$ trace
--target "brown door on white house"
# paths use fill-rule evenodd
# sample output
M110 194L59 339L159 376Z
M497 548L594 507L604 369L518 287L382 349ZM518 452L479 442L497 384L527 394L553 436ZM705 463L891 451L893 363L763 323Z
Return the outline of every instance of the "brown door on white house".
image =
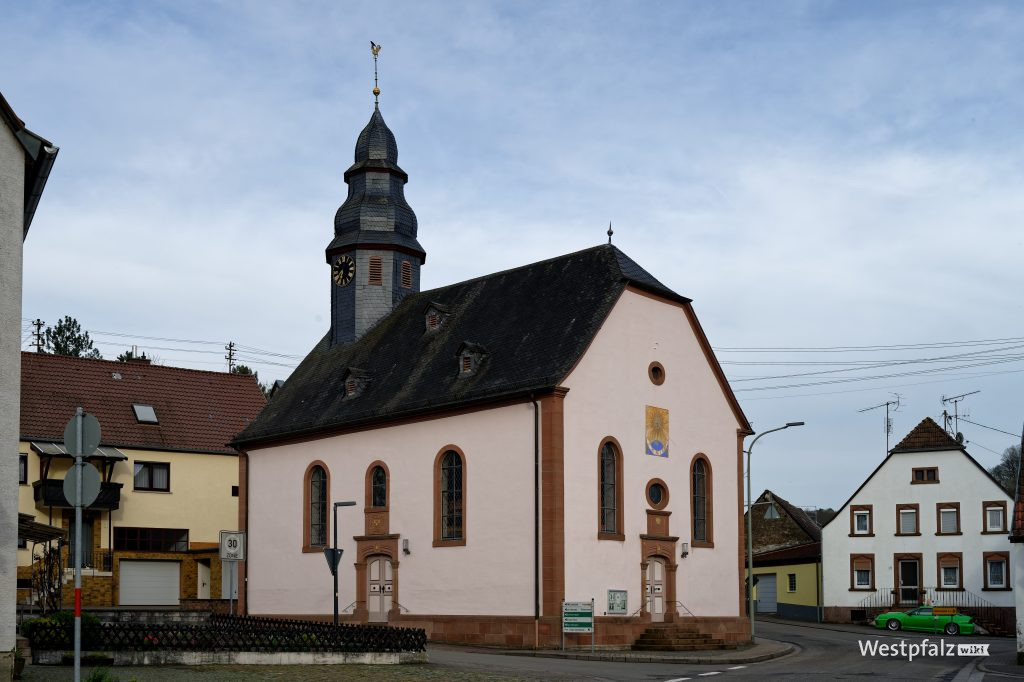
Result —
M664 622L665 608L665 565L664 560L656 558L649 558L646 575L646 595L652 622Z
M375 556L368 559L367 574L368 591L367 600L368 618L370 622L387 622L389 612L392 606L393 582L392 566L389 557Z

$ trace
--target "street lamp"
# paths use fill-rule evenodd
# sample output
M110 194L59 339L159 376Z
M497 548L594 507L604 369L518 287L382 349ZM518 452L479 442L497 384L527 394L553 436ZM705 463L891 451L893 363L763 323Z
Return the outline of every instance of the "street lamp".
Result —
M338 575L338 565L340 561L342 550L338 549L338 508L342 506L352 506L356 505L356 501L342 501L333 503L333 516L334 526L333 549L329 550L325 550L325 556L329 551L331 555L327 558L333 575L334 589L334 601L333 605L334 625L339 625L339 598Z
M751 508L752 504L751 489L751 453L756 442L764 435L792 427L803 426L804 421L789 422L782 426L765 431L757 435L746 451L747 459L746 463L747 493L746 515L747 519L747 564L748 572L747 581L748 603L751 637L751 642L754 643L755 629L755 613L753 601L753 565L752 542L752 525Z

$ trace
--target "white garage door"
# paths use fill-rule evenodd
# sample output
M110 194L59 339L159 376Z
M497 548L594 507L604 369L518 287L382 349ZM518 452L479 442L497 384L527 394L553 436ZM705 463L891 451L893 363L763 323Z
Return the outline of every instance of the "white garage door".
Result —
M120 560L119 565L119 605L178 605L180 590L180 561L136 561Z
M777 610L777 599L776 574L761 574L757 576L758 580L756 587L757 601L756 609L758 613L775 613Z

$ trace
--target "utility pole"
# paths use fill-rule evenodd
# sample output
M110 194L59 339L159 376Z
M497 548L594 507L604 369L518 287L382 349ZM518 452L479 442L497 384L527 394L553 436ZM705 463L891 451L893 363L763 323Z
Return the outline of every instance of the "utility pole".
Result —
M881 404L859 410L857 411L861 413L884 407L886 408L884 428L886 435L886 454L888 455L890 447L890 436L892 432L892 420L890 416L890 411L894 412L899 409L901 396L897 393L893 393L895 400L891 400Z
M38 318L31 323L35 327L35 331L33 333L34 339L33 343L36 347L36 353L43 353L44 344L42 328L45 322Z
M228 365L228 370L229 374L233 369L234 365L235 348L235 344L232 340L225 348L227 352L226 358Z
M968 396L980 393L980 390L970 392L950 397L942 396L941 400L943 404L953 403L954 413L952 417L954 424L951 435L959 434L959 416L958 405ZM947 432L950 432L949 424L951 417L945 409L943 413L944 419L944 427ZM969 416L965 413L965 417Z

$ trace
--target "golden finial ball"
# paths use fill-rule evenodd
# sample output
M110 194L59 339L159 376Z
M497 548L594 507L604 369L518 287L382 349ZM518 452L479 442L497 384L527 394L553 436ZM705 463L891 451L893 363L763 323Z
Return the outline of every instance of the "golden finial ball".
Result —
M381 91L380 91L379 87L375 87L372 92L375 96L379 96L379 95Z

